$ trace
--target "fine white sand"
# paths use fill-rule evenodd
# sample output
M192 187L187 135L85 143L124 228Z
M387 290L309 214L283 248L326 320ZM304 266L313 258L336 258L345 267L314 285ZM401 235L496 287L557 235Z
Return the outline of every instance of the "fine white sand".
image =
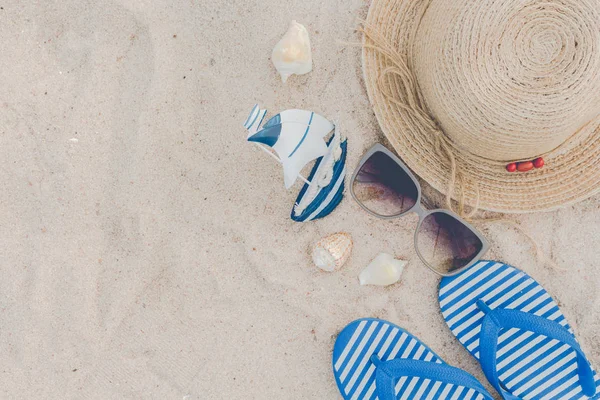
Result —
M348 138L350 171L370 145L384 140L370 107L361 76L360 50L338 41L358 41L357 22L367 14L367 0L296 1L166 1L10 0L0 3L0 182L0 399L92 399L339 399L331 370L331 351L337 333L349 322L360 317L386 318L419 336L450 363L483 378L479 368L444 325L436 300L438 278L420 264L413 249L414 217L385 222L368 216L348 196L331 216L315 223L297 224L287 218L300 186L285 191L281 169L267 156L246 142L242 123L255 102L275 113L288 108L311 109L335 120ZM491 257L519 266L536 278L557 298L591 360L600 366L599 269L600 197L557 212L512 217L565 271L556 270L537 261L528 239L512 227L500 224L479 225L492 244ZM270 52L293 18L306 25L313 41L314 72L282 84L269 61ZM356 245L352 257L341 271L329 274L316 270L307 251L321 236L340 231L350 232ZM387 288L359 287L357 277L362 268L382 250L410 261L400 284Z

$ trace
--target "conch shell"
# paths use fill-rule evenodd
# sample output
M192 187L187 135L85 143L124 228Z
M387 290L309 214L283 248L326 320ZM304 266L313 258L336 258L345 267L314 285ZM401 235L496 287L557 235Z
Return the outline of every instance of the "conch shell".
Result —
M330 273L339 268L349 259L353 244L351 236L347 233L336 233L320 240L314 247L312 253L313 263L319 268Z
M304 26L293 20L288 30L281 40L276 44L273 50L271 59L276 69L279 73L284 84L292 74L301 75L306 74L312 71L312 55L310 41L308 32Z
M380 253L361 273L359 276L360 285L370 285L385 286L393 284L399 281L404 268L407 262L403 260L397 260L392 255L385 253Z

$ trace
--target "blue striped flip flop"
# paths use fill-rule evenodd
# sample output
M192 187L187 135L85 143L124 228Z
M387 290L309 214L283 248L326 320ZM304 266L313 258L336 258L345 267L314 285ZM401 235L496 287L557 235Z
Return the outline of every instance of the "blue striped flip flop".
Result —
M439 292L439 301L443 316L451 331L469 352L479 361L488 380L505 399L559 400L598 399L600 395L594 395L600 381L579 346L565 318L552 298L536 281L525 273L509 265L492 261L482 261L459 275L442 279Z
M333 370L338 387L344 399L367 400L377 399L382 400L414 399L441 400L493 400L492 396L485 389L474 377L462 370L450 366L443 361L417 338L395 325L383 320L366 318L351 322L339 335L333 349Z

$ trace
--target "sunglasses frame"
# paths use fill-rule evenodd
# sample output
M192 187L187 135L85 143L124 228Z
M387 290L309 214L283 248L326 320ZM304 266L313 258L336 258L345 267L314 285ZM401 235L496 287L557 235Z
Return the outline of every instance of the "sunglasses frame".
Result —
M414 245L417 255L428 268L437 274L446 277L455 276L469 268L479 261L484 254L489 250L489 243L473 226L455 213L449 210L441 209L426 210L421 203L421 186L415 176L399 157L383 145L378 143L369 149L363 156L352 176L350 182L350 191L353 198L361 207L370 214L379 218L389 220L402 217L410 213L417 213L419 220L414 235ZM367 208L357 197L354 191L354 182L363 165L377 152L381 152L388 156L402 168L414 183L417 189L417 198L414 205L409 209L396 215L388 216L379 214ZM418 235L425 217L435 213L443 213L452 217L460 222L476 235L482 244L482 248L473 259L468 264L449 273L442 273L427 262L421 253L418 246Z

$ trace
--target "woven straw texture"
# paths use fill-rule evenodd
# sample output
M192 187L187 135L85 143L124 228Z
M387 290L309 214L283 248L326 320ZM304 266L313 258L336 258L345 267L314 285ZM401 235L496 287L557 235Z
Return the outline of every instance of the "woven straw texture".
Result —
M494 211L515 213L550 210L577 202L598 192L600 188L600 84L600 0L527 1L523 0L373 0L364 26L363 67L368 94L382 130L403 160L424 180L459 203ZM546 167L523 173L510 173L505 170L507 162L529 160L544 156Z

